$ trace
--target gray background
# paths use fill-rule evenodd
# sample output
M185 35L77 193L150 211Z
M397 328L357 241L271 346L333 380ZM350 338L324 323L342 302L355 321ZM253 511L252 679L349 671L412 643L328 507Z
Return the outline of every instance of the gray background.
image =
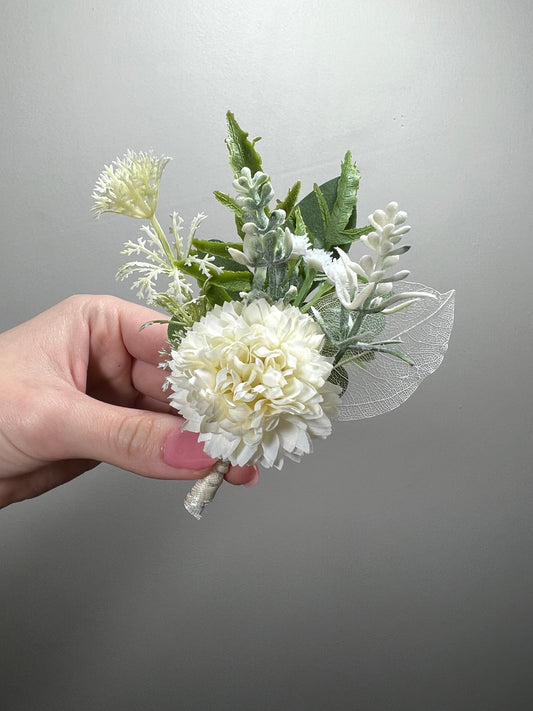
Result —
M129 148L150 149L175 157L165 172L159 215L178 209L188 221L200 209L209 213L203 236L233 238L232 219L210 196L214 189L232 190L226 151L224 114L229 107L251 135L262 135L261 151L279 196L298 177L308 189L336 174L344 151L351 148L363 175L360 193L360 218L394 198L408 211L413 249L404 260L413 277L442 291L457 288L456 322L448 355L438 372L399 410L374 420L343 424L301 464L266 472L255 490L225 486L200 524L181 509L186 483L149 481L105 465L46 496L5 509L0 515L0 706L7 711L231 709L337 709L423 711L533 708L532 572L531 361L532 336L530 259L532 124L531 2L332 0L249 2L157 1L3 0L0 72L3 112L0 161L2 330L76 292L110 293L134 299L127 285L113 281L123 240L136 237L138 224L111 214L97 222L89 215L91 189L103 165Z

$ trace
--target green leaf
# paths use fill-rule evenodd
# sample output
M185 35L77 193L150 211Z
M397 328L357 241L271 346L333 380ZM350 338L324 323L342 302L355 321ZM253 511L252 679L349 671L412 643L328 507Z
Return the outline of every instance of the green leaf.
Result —
M212 277L208 277L200 270L199 265L192 263L186 265L184 259L175 263L179 270L195 278L200 288L211 305L221 304L232 299L227 291L217 284L211 282Z
M368 334L368 340L376 338L385 328L387 321L386 317L380 313L373 314L368 314L364 316L361 327L361 332ZM365 339L360 332L361 341Z
M324 233L326 233L327 227L330 217L330 211L324 195L320 187L315 183L313 186L313 190L316 197L320 212L321 216Z
M406 253L406 252L410 250L411 246L409 245L404 245L395 249L388 252L387 252L386 256L399 256Z
M242 216L242 209L237 203L234 198L220 191L214 191L214 195L217 200L223 205L233 211L237 216Z
M154 319L156 320L151 320L144 323L140 326L139 331L143 330L147 327L156 324L169 324L171 320L167 319Z
M349 377L347 372L344 367L340 366L336 366L332 371L328 379L332 383L341 387L341 398L344 394L348 387L349 381Z
M180 260L175 263L177 268L182 272L189 275L196 279L199 286L203 285L207 278L205 274L200 270L199 265L194 263L186 264L185 261L187 260Z
M233 248L242 251L242 243L229 243L218 240L207 240L193 239L192 242L193 246L200 252L214 256L224 257L225 258L231 260L231 257L228 251L228 248Z
M181 339L182 335L185 330L185 325L177 320L176 317L172 317L168 323L167 334L168 339L171 344L179 343Z
M306 231L315 248L322 248L324 244L324 236L325 232L321 213L317 198L314 191L304 197L298 204L294 212L306 226ZM326 185L321 185L322 194Z
M338 335L335 331L335 326L334 326L328 322L326 322L321 313L315 307L311 307L311 311L315 320L318 324L327 338L330 343L334 345Z
M296 207L293 212L291 216L292 217L293 229L294 234L299 235L303 235L308 234L309 231L302 217L301 211L299 207Z
M354 228L344 229L339 232L340 235L345 236L354 241L358 239L362 236L370 233L374 229L371 225L367 225L359 228Z
M301 182L299 180L293 187L289 189L287 195L283 201L277 201L276 209L280 209L284 210L287 219L289 219L295 207L298 197L301 186Z
M231 247L241 251L243 247L242 243L228 243L217 240L198 240L194 239L192 243L197 250L197 253L200 258L208 254L214 257L214 265L221 268L225 271L249 271L247 266L236 263L227 250Z
M330 213L334 212L339 190L342 196L337 206L336 219L340 225L340 213L346 215L350 200L348 196L351 191L352 211L346 218L346 222L338 230L333 244L328 236L332 228L328 226L328 234L323 224L323 210L319 204L316 191L309 193L298 203L297 207L303 220L315 248L331 249L335 245L347 244L343 239L347 236L340 233L356 228L356 191L353 195L353 180L352 169L358 173L355 166L351 165L351 155L348 151L340 169L345 173L318 186ZM328 224L333 224L330 217ZM354 239L358 238L356 233Z
M321 353L324 357L328 358L332 358L336 355L338 348L334 345L326 338L323 343Z
M235 223L237 232L241 238L244 238L244 234L242 230L243 220L243 212L241 207L237 203L235 199L226 194L219 191L214 191L214 195L217 200L226 207L227 207L234 213L235 217Z
M226 290L232 292L249 291L253 276L251 272L247 271L225 271L219 274L215 274L210 277L205 284L205 288L211 288L213 285L222 287Z
M338 244L338 239L339 233L347 227L356 208L357 198L357 193L359 185L360 174L352 160L352 156L349 150L345 155L341 168L341 174L339 177L337 186L336 197L326 229L325 238L326 248L331 249Z
M374 360L375 356L372 351L360 352L356 352L348 350L347 349L346 353L339 361L334 368L340 367L343 369L344 365L352 364L364 368L366 363Z
M215 284L208 284L206 280L203 290L204 295L211 305L221 305L227 301L231 301L232 299L229 293L223 288Z
M390 348L384 345L375 344L371 343L369 344L358 341L352 344L352 348L346 350L348 351L357 352L361 351L363 354L380 353L385 353L393 356L401 360L410 365L414 365L413 361L405 354L401 350ZM359 352L356 356L354 355L352 363L363 357ZM345 364L350 361L344 358L340 362Z
M214 257L214 265L221 268L225 271L244 272L250 272L247 266L239 264L232 259L231 258L227 259L222 257Z
M389 354L394 356L411 366L415 363L407 355L400 351L395 349L391 349L383 346L376 346L372 348L372 351L380 352Z
M227 123L227 135L226 142L230 156L230 164L236 177L241 171L243 167L248 167L253 175L258 171L262 171L262 166L261 157L255 149L255 144L261 139L257 138L252 141L248 140L248 133L243 131L237 122L232 112L228 111L226 115Z
M347 230L341 230L338 234L336 241L336 246L349 245L358 240L362 235L369 234L374 228L370 225L360 228L355 228Z

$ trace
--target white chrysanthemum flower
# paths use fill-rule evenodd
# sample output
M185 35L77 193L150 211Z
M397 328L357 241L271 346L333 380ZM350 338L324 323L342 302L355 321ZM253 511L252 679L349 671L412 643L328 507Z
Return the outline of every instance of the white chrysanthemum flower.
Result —
M157 206L160 178L163 171L170 158L164 156L156 157L151 151L147 153L141 152L137 153L129 150L122 159L117 158L111 165L106 167L97 180L92 197L95 202L92 209L98 216L105 212L113 212L140 219L152 219Z
M289 235L289 236L292 241L292 245L291 258L303 256L311 249L311 245L307 234L302 235L298 235L291 233L287 227L285 233Z
M315 271L325 272L327 267L333 262L331 253L321 248L309 248L304 255L304 259L310 268L317 270Z
M340 401L340 388L327 381L333 366L320 352L324 336L312 318L293 306L271 305L263 298L247 304L229 301L215 308L194 324L172 355L168 380L172 390L170 402L187 420L186 429L197 432L207 454L241 466L258 462L266 467L282 468L284 456L299 462L302 455L312 451L311 437L326 438L331 432L331 420Z

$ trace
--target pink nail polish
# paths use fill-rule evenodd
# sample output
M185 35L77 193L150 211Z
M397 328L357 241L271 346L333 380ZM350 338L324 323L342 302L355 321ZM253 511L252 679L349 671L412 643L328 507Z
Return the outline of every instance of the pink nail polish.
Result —
M258 483L260 476L259 470L257 466L258 465L254 465L254 472L252 477L244 486L249 488L254 486Z
M198 442L196 433L177 429L170 432L166 437L163 448L163 458L166 464L176 468L200 470L205 469L215 464L216 460L208 456L203 450L203 445Z

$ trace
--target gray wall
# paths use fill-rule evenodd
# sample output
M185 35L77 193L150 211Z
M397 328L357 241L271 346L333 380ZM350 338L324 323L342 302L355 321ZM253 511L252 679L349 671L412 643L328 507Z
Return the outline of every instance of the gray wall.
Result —
M352 149L362 173L361 216L395 198L409 212L413 248L405 261L413 277L442 291L457 288L456 323L448 355L438 372L399 410L373 420L343 424L301 464L266 472L255 490L224 487L201 524L182 510L186 483L148 481L105 465L62 488L0 512L0 706L7 711L328 709L423 711L529 709L533 703L532 539L531 394L530 228L532 133L531 4L515 0L283 1L125 0L3 0L0 68L4 115L1 124L1 329L8 328L71 294L108 292L134 300L127 286L113 282L123 239L137 236L137 225L112 214L95 223L89 213L91 190L102 165L129 148L154 150L175 157L165 172L160 214L179 209L188 220L201 209L211 215L202 234L232 238L232 220L211 198L212 189L231 189L224 139L224 112L230 107L250 134L264 136L260 148L279 195L299 176L307 188L334 175L346 149Z

